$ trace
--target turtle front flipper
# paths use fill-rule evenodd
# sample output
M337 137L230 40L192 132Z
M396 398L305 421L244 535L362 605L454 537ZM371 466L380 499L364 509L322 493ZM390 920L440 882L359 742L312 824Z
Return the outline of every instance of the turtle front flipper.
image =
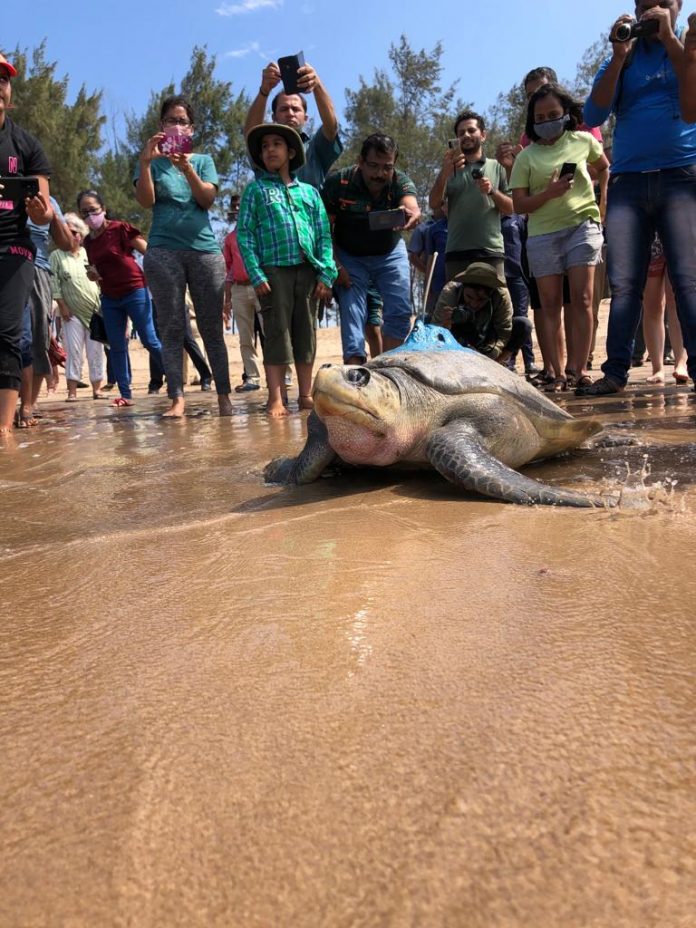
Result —
M315 412L311 412L307 420L308 435L304 448L296 458L289 458L285 457L273 459L264 469L264 480L269 483L296 484L308 484L319 478L326 467L332 463L336 456L328 441L327 429Z
M559 490L526 477L505 465L491 454L479 432L471 424L455 421L435 431L427 442L426 454L432 466L448 480L463 489L508 502L530 505L536 504L587 507L605 506L606 502L598 497L592 497L571 491Z

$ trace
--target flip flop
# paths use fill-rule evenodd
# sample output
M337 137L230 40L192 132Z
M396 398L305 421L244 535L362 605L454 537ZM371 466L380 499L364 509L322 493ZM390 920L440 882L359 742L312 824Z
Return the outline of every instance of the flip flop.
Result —
M121 397L117 397L112 401L111 406L116 407L130 407L134 405L132 400Z
M110 398L106 395L101 393L95 393L91 396L93 400L101 400Z

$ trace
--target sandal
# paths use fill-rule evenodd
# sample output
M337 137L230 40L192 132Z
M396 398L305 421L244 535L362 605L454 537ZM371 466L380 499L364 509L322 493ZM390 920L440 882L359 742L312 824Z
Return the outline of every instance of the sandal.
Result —
M578 376L576 371L566 367L565 372L567 387L569 389L573 389L577 386L578 382Z
M526 380L531 385L538 388L545 386L552 379L545 369L532 374L526 374Z
M583 375L577 379L574 385L575 389L579 388L583 389L591 386L593 382L591 378L587 375ZM568 385L570 389L570 381Z
M38 425L37 419L31 415L22 414L18 409L14 417L14 426L19 429L25 429L34 427Z
M551 393L556 393L565 392L569 386L565 377L556 377L546 384L544 388L544 392Z
M101 393L93 393L92 398L94 400L101 400L110 398L106 395Z
M117 397L112 401L111 406L116 407L130 407L134 405L132 400L121 397Z

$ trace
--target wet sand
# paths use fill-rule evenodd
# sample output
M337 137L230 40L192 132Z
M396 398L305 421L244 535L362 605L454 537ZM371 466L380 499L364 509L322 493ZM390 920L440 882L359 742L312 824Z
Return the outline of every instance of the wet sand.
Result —
M3 619L0 642L0 926L391 926L688 928L696 912L694 685L696 395L687 388L642 388L595 402L561 398L576 415L595 414L640 441L635 446L580 453L526 470L552 484L590 490L617 489L647 462L653 470L646 483L664 483L651 503L639 486L631 496L643 505L616 512L517 507L460 495L435 474L358 473L293 489L263 486L264 463L302 444L303 416L272 423L261 411L265 393L234 397L235 416L217 419L214 396L191 390L188 419L163 423L166 397L144 397L143 356L135 349L136 407L116 412L90 400L44 402L47 418L0 453L0 577ZM320 331L320 358L336 358L336 330ZM240 373L234 339L229 341L235 374Z

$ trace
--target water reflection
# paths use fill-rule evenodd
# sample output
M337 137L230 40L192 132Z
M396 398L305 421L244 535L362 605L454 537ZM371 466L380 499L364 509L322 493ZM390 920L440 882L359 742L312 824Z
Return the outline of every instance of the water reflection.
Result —
M613 490L647 463L645 482L678 480L673 506L616 513L517 507L462 496L435 474L356 472L301 488L264 487L262 466L303 441L301 417L271 424L254 404L240 403L229 421L210 416L207 399L192 403L196 418L164 426L152 411L78 418L66 410L0 457L0 580L4 604L0 648L1 919L8 925L180 926L302 924L582 925L688 924L693 910L687 827L693 794L694 650L693 485L696 457L689 395L604 402L601 414L623 434L636 434L636 446L588 450L529 468L529 474L558 485Z

